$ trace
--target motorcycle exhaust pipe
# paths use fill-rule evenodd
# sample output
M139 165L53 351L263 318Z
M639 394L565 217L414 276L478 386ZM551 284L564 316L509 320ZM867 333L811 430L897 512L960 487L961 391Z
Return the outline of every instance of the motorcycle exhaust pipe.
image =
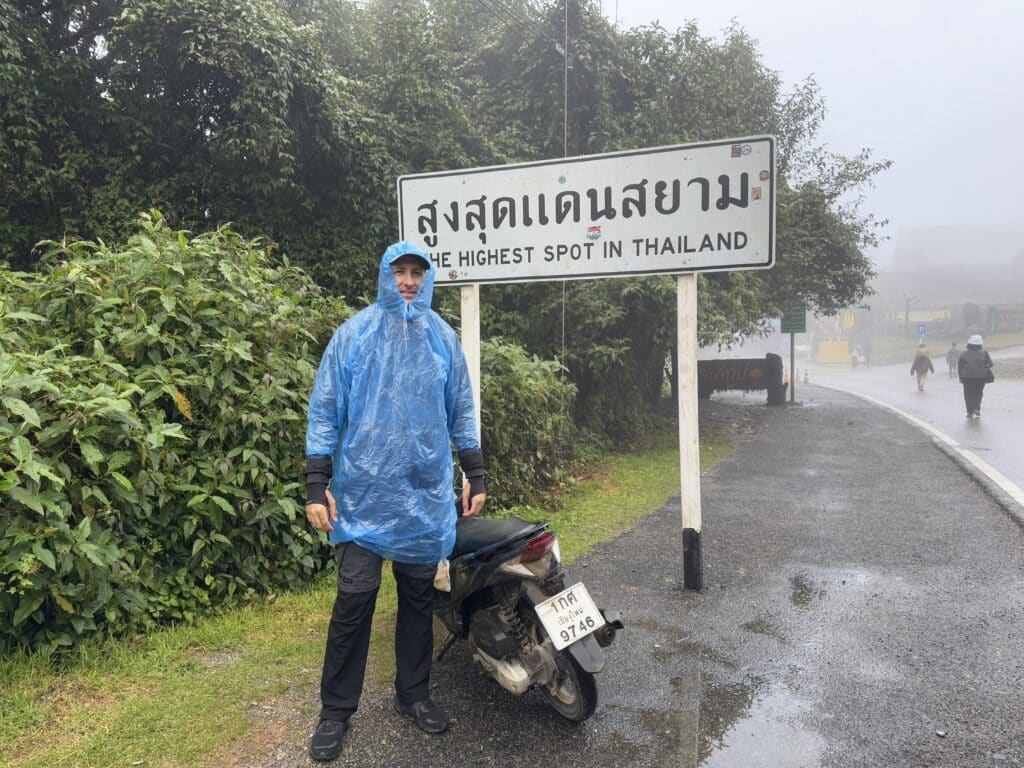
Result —
M600 647L604 648L611 644L615 638L617 631L624 628L621 612L611 609L599 609L606 622L604 625L593 633Z

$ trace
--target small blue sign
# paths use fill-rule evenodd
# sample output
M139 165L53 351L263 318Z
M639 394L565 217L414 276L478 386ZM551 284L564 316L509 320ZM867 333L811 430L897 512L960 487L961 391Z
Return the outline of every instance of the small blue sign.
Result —
M917 327L917 334L919 338L924 338L926 335L926 324L919 324Z

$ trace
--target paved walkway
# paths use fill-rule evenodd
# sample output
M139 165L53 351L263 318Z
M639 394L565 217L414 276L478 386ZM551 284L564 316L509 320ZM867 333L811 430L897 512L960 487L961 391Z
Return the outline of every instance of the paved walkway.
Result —
M571 572L586 582L601 604L623 610L628 627L609 650L607 670L599 677L601 704L593 719L579 727L563 722L533 696L511 697L473 668L465 649L457 646L434 670L435 697L447 705L454 721L449 734L429 738L389 711L389 696L369 697L357 716L339 766L557 766L561 768L707 767L712 768L896 766L1024 766L1024 532L997 504L922 433L896 416L855 398L812 386L802 388L803 405L769 409L751 398L738 403L764 425L753 437L703 478L705 590L698 594L681 590L679 500L671 501L631 530L576 562ZM304 741L294 739L250 765L306 765Z

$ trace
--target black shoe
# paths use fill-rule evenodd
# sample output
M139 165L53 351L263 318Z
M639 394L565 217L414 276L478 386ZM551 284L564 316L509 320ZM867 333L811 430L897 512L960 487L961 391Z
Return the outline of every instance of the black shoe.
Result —
M427 733L438 734L446 730L449 724L449 718L442 707L428 698L422 700L410 705L403 704L396 695L394 699L394 708L396 712L413 718L418 726Z
M348 721L338 721L321 719L311 739L309 751L310 757L316 762L327 762L336 759L341 751L345 734L348 728Z

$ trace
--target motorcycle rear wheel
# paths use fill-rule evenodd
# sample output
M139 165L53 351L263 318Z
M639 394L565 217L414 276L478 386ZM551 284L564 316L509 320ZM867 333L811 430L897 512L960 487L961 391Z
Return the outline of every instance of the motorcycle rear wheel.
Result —
M550 706L561 715L572 722L583 722L593 714L597 706L598 698L596 682L593 674L583 669L571 654L565 651L558 651L554 653L561 680L557 691L553 691L547 687L539 686L537 690Z

